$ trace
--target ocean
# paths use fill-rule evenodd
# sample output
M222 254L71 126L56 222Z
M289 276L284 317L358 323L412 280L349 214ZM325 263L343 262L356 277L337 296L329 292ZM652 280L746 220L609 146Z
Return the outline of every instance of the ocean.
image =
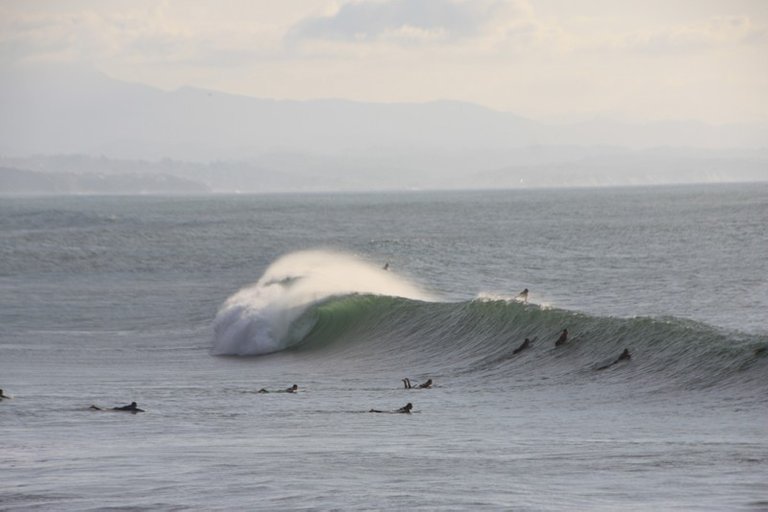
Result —
M0 509L17 511L164 510L471 510L561 511L580 510L768 510L768 184L541 190L175 197L61 197L0 199L0 387L9 398L0 401ZM404 377L415 385L433 379L432 389L404 389ZM411 402L411 414L374 414L370 410L395 411ZM145 413L110 411L134 401ZM569 341L554 346L564 328ZM613 363L626 348L632 358ZM529 337L530 348L514 352ZM517 295L529 288L527 304ZM280 392L296 383L298 393Z

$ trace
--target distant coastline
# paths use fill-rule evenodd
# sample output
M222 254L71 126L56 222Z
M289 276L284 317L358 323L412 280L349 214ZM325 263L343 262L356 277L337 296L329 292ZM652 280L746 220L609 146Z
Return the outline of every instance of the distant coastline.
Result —
M593 150L563 156L553 161L537 161L522 151L508 153L509 165L478 169L457 157L452 165L440 157L404 155L386 165L374 158L347 159L307 154L269 154L259 159L240 161L189 162L166 159L152 161L71 155L38 156L23 158L0 158L0 196L41 195L141 195L149 194L192 195L219 193L351 192L413 190L530 189L537 188L628 186L764 182L768 181L768 159L757 153L747 157L736 157L717 151L668 154L662 150L601 152Z

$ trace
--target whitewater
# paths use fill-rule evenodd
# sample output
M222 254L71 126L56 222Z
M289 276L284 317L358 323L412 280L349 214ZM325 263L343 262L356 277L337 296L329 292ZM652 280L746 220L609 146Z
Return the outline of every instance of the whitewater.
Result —
M204 197L194 198L130 197L0 199L0 387L9 398L0 401L1 510L626 510L768 510L768 282L768 185L757 184L613 189ZM146 412L135 414L88 409L91 404L107 409L134 401ZM370 414L369 409L392 411L412 402L413 414ZM432 389L404 389L402 378L418 383L433 379ZM554 342L567 327L569 342L557 347ZM523 288L531 289L527 303L516 297ZM259 392L284 390L295 383L299 393ZM614 363L625 348L632 358Z

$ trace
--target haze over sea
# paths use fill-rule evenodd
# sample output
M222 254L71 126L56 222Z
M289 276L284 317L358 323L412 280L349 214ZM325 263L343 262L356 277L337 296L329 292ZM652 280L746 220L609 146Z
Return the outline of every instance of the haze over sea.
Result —
M768 284L768 185L430 193L176 197L78 197L0 200L0 386L14 398L0 402L2 432L0 506L4 510L327 510L374 509L425 510L767 510ZM145 414L91 411L91 403L107 408L136 400ZM400 379L434 379L433 390L404 390ZM413 402L415 414L368 414L368 409L392 410ZM596 368L615 359L627 347L633 358L601 371ZM260 388L279 390L296 383L300 392L257 394ZM555 349L554 342L564 327L572 341ZM524 287L531 289L528 305L513 300ZM511 353L527 337L535 340L529 351Z

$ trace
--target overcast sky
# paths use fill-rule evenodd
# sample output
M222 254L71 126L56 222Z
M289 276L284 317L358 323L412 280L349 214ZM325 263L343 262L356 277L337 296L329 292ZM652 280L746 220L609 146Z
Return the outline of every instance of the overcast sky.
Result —
M34 1L0 0L0 69L8 80L23 66L73 65L94 67L115 78L147 84L169 90L188 85L265 98L293 99L336 98L382 102L418 102L440 99L463 100L541 120L579 120L595 116L634 121L681 119L718 123L768 121L768 0L383 0L367 1L285 0L149 1L139 0L78 0Z

